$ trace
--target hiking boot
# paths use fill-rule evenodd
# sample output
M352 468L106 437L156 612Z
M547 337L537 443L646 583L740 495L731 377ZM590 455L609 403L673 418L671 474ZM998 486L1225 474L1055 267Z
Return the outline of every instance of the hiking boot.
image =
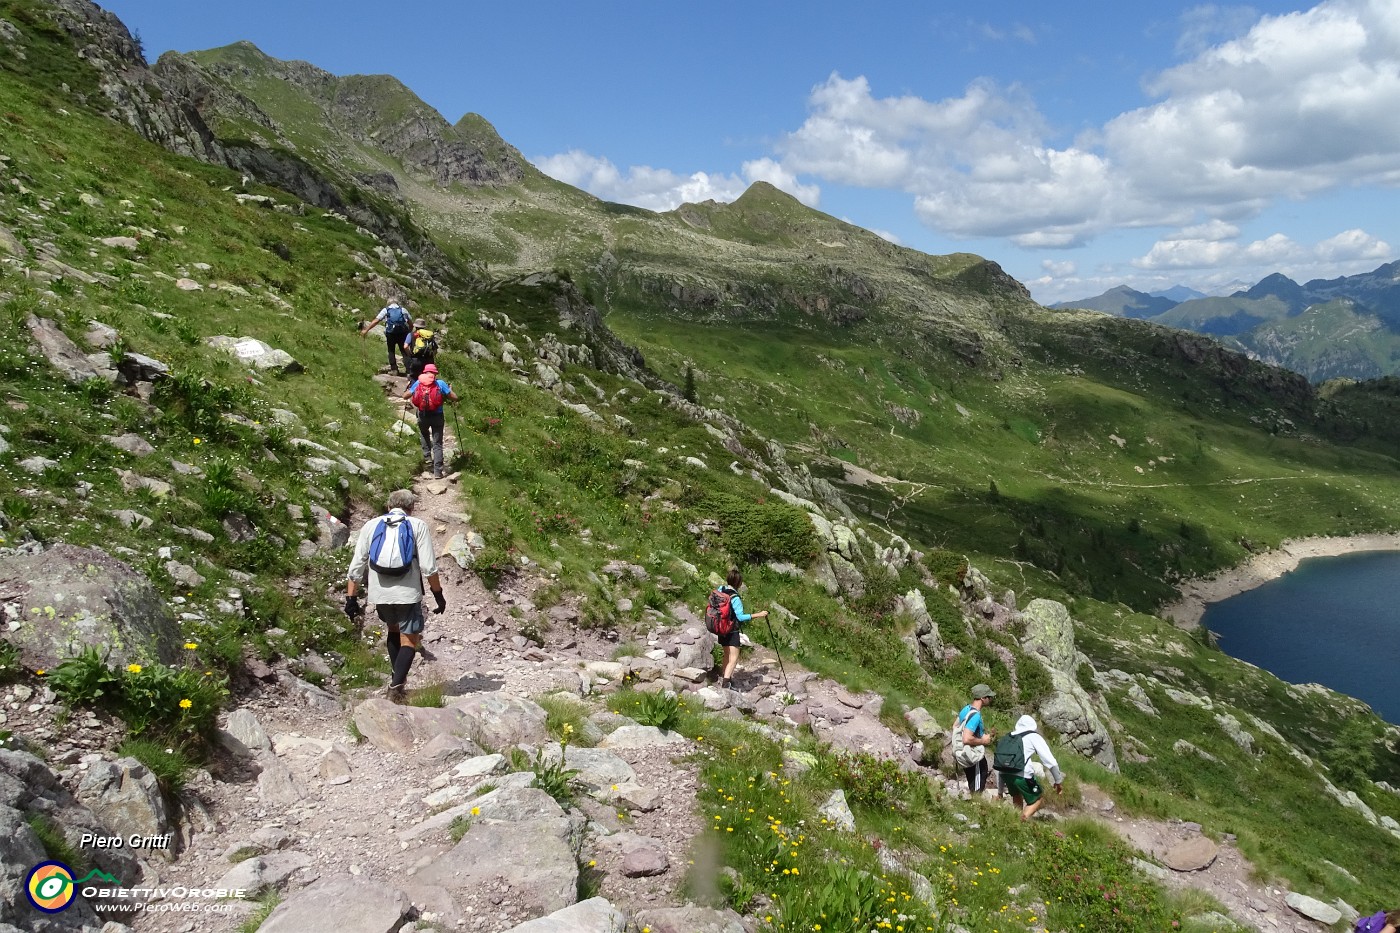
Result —
M404 685L390 685L386 690L386 697L392 702L398 705L407 705L407 697L406 690Z
M721 677L718 682L718 686L722 689L732 689L733 683L731 678L725 678Z

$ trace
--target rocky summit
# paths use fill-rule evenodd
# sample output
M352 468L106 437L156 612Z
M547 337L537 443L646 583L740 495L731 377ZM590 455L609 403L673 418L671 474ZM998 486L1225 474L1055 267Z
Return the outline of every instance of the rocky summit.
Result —
M0 890L0 931L362 931L366 933L725 933L809 930L1317 931L1400 899L1400 730L1325 686L1286 684L1158 615L1183 584L1303 535L1391 531L1400 521L1394 388L1386 381L1317 386L1200 336L1137 320L1041 308L991 258L923 255L812 209L762 183L735 200L655 213L604 202L543 176L479 115L448 123L392 76L340 76L239 44L148 61L121 21L86 0L0 0L0 384ZM345 581L361 532L405 488L431 540L445 607L429 612L403 689L387 689L402 651L373 604L357 615ZM1056 760L1029 762L1046 802L1028 814L994 773L983 786L952 761L956 722L977 683L992 688L981 717L994 740L1028 714ZM394 301L436 337L435 365L459 401L446 404L440 476L376 315ZM722 646L705 617L733 568L746 620Z

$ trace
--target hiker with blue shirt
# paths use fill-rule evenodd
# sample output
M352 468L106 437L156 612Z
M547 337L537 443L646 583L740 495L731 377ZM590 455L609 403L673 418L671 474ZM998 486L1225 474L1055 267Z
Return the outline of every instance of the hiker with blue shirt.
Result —
M435 479L444 477L443 454L443 438L445 427L445 418L443 406L447 401L458 402L458 398L445 381L439 378L437 366L431 363L424 366L418 380L402 395L417 409L419 430L424 460L431 460Z
M1024 714L1017 721L1013 732L1004 737L997 745L996 762L1000 785L999 798L1009 792L1017 806L1022 806L1021 821L1028 821L1044 804L1044 792L1035 775L1031 757L1035 754L1049 772L1056 794L1061 794L1064 776L1046 741L1038 732L1034 718ZM1007 770L1002 763L1003 757L1023 765L1019 768ZM1003 752L1003 743L1009 748L1015 743L1020 743L1014 756Z
M406 680L414 658L419 651L428 657L421 644L425 621L423 606L425 577L435 600L434 614L441 614L446 607L431 534L425 522L410 515L417 498L410 490L396 490L388 496L387 513L366 523L359 535L347 575L347 593L344 611L352 620L364 612L359 600L361 587L367 587L368 601L375 605L377 615L386 627L386 646L391 668L388 698L397 703L406 702Z
M985 789L989 772L985 749L992 744L996 734L985 726L981 711L996 696L988 684L977 684L971 690L972 701L959 712L953 728L953 755L957 764L963 768L968 785L969 794L975 794Z
M375 318L361 328L360 334L362 338L376 325L383 321L387 348L389 370L396 375L401 375L396 358L396 348L403 357L406 372L410 364L408 353L403 346L404 340L413 332L414 324L412 316L396 302L392 301L379 311Z
M727 575L726 585L719 588L719 592L728 596L728 607L735 624L727 634L718 636L719 644L724 648L723 663L719 684L722 689L733 689L733 675L739 659L741 642L740 624L746 623L753 619L763 619L768 617L768 610L750 614L745 611L739 590L743 587L743 578L738 568L731 568Z

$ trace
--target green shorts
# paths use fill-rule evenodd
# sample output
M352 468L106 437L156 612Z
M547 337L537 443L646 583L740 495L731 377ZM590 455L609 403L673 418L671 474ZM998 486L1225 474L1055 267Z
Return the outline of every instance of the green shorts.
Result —
M1043 796L1044 791L1034 776L1027 778L1020 775L1008 775L1005 779L1007 785L1012 792L1022 798L1025 805L1033 804Z

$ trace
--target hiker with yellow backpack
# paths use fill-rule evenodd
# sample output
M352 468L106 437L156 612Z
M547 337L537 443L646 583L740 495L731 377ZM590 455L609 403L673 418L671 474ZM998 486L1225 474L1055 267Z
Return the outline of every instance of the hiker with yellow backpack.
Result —
M402 346L408 380L406 387L411 387L428 364L435 364L438 345L434 331L420 326L412 329L404 338Z

